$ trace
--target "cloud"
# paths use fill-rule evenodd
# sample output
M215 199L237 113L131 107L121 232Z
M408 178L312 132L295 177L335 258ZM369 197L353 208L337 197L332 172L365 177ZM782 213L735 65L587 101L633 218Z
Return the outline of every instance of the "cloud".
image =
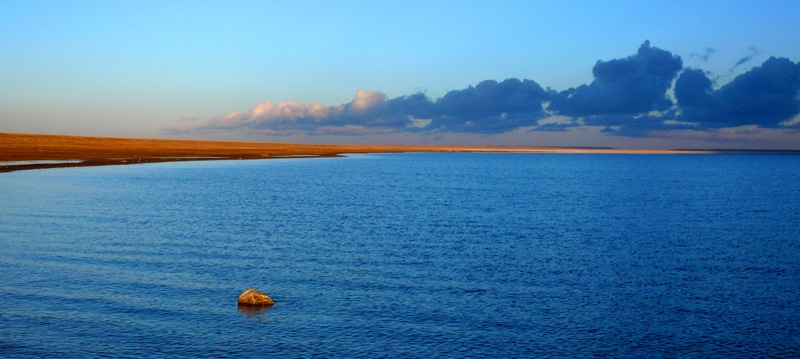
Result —
M430 138L445 134L500 134L522 129L521 133L544 132L566 132L593 127L610 136L693 139L707 141L737 141L762 133L796 136L800 127L800 64L784 58L771 58L716 89L713 80L701 69L683 68L682 58L645 41L633 55L608 61L598 60L592 70L593 82L563 91L544 89L536 81L512 78L501 81L487 80L463 89L451 91L435 100L420 92L391 98L379 91L358 90L350 102L336 106L327 106L317 102L309 104L297 102L262 102L246 112L234 111L227 115L203 121L191 119L164 129L169 134L237 131L269 135L347 136L417 134ZM742 66L752 60L760 51L751 47L752 53L738 60L734 67ZM703 55L689 54L704 62L716 51L708 47ZM771 132L758 132L752 129L775 129ZM736 132L729 131L736 128L749 128Z
M540 125L532 128L527 131L532 132L542 131L551 132L565 132L572 128L581 126L581 124L576 122L571 123L549 123Z
M670 88L672 81L682 68L681 58L663 50L650 46L649 41L645 41L635 54L626 58L607 61L597 61L593 69L594 80L591 84L569 89L553 95L548 110L563 115L576 117L635 114L655 110L667 110L674 104L666 95L666 90Z
M484 81L475 86L462 90L451 91L430 106L430 117L432 121L425 129L449 132L497 133L510 131L525 126L533 126L537 124L537 120L547 116L542 107L542 102L548 99L548 93L536 82L529 80L508 79L500 83L490 80Z
M652 111L645 113L589 116L582 119L584 125L605 127L601 132L614 136L675 138L681 133L686 133L686 138L701 139L711 142L738 140L754 133L719 134L716 130L746 126L755 126L759 128L800 128L800 124L796 120L800 114L800 63L794 63L788 59L771 57L762 64L738 76L733 80L716 90L713 89L714 83L703 70L687 68L683 70L675 83L674 91L677 102L671 109L664 111ZM699 135L700 131L706 131L709 136Z
M707 62L710 57L715 53L715 49L708 47L703 54L692 53L691 52L690 57L697 58L703 62Z
M211 120L202 125L196 126L188 130L231 130L238 129L263 130L267 133L277 133L297 131L331 133L331 127L343 127L343 133L355 127L367 128L365 127L382 128L404 126L412 123L407 119L400 121L387 121L377 118L376 114L386 107L386 95L380 92L370 92L359 89L351 102L337 106L326 106L317 102L310 104L295 102L281 102L274 104L269 101L263 102L246 112L234 111L224 117ZM182 130L179 128L170 128L169 130Z
M760 66L738 76L727 84L716 90L712 89L712 82L702 70L686 69L678 79L675 86L675 95L681 112L677 120L696 123L702 128L716 128L755 125L766 128L774 128L800 114L800 63L795 63L785 58L770 57Z
M389 99L384 93L359 90L351 102L337 106L325 106L319 103L280 102L276 104L267 101L258 105L246 112L234 111L224 117L211 120L202 125L168 127L164 132L175 133L208 130L230 130L234 129L269 130L273 133L300 131L309 134L327 134L338 133L359 134L374 133L370 130L419 132L426 131L465 133L503 133L524 126L535 126L537 120L547 116L542 107L542 102L548 99L548 93L534 81L528 80L508 79L500 83L488 80L462 90L451 91L436 102L421 93Z
M754 58L759 52L758 48L752 47L750 49L751 53L739 59L735 64L730 71L732 72L735 68L744 64L748 62Z
M601 132L611 135L629 137L659 137L653 134L658 131L667 131L696 130L697 126L693 124L675 120L675 110L664 112L655 112L645 115L619 115L595 116L583 119L584 126L600 126L605 127Z

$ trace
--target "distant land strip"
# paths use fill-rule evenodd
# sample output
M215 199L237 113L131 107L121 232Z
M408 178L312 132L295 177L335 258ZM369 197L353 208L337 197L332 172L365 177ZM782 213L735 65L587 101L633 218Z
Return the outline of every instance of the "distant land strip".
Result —
M486 146L442 145L321 145L288 143L191 140L121 138L53 135L0 133L0 173L20 170L65 167L75 167L181 161L259 159L305 157L333 157L351 153L455 152L522 153L646 154L707 154L728 152L713 150L669 150L560 147Z

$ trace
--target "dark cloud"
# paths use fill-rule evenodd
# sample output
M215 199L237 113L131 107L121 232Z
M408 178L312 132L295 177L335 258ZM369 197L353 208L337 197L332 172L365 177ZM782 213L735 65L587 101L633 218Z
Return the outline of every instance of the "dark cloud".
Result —
M669 109L673 104L665 94L675 77L682 68L681 58L663 50L650 46L649 41L645 41L638 50L636 54L623 59L616 59L608 61L598 61L593 68L594 81L590 84L570 89L553 95L548 109L562 115L578 117L606 115L618 115L642 113L655 110L662 111Z
M572 128L581 126L581 124L574 122L567 123L549 123L541 125L535 127L530 129L529 132L543 131L552 132L563 132L567 131Z
M520 127L536 125L537 120L546 116L541 103L548 98L548 93L536 82L529 80L508 79L500 83L490 80L481 82L475 87L471 86L463 90L451 91L430 106L429 114L418 114L424 118L431 118L431 123L424 129L454 132L500 133L510 131Z
M713 131L718 129L745 126L756 126L762 128L785 128L798 127L797 122L789 126L784 125L800 114L800 63L796 63L784 58L769 58L760 66L738 76L732 81L718 89L714 89L714 83L704 71L696 69L684 69L675 83L675 97L678 103L671 110L658 112L654 115L644 112L638 114L589 116L582 119L585 125L605 127L601 132L616 136L637 137L658 137L662 132L687 130L696 131ZM706 141L718 141L719 137L708 137Z
M794 63L788 59L771 57L760 66L738 76L727 84L716 90L712 88L713 83L702 70L686 69L676 81L675 95L682 113L676 118L681 121L694 122L705 128L715 128L754 125L767 128L777 127L783 122L791 119L800 113L800 63Z
M630 137L653 137L655 132L662 131L687 130L697 130L697 125L675 121L675 111L671 110L655 115L616 115L596 116L584 118L583 123L588 126L601 126L605 127L601 132L612 135Z
M534 81L511 78L499 83L492 80L488 80L462 90L453 90L435 102L422 93L398 97L370 107L369 113L359 119L345 116L324 123L330 125L353 124L371 127L376 126L389 127L411 131L431 131L481 133L500 133L510 131L520 127L536 125L537 120L546 116L542 106L548 95L546 91ZM414 127L415 121L419 124L429 121L427 125Z

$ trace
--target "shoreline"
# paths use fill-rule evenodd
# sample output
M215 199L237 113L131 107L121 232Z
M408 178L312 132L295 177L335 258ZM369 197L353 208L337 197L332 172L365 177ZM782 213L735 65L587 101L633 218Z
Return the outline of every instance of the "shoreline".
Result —
M611 154L718 154L727 152L716 150L674 150L550 147L440 145L318 145L266 142L150 139L27 134L0 133L0 173L23 170L54 168L78 167L188 161L221 160L241 160L258 159L336 157L346 153L394 153L419 152L510 153ZM29 161L34 163L13 164L21 161ZM49 163L35 163L37 161L52 161ZM58 161L74 161L70 162L52 163ZM7 166L2 162L11 162Z

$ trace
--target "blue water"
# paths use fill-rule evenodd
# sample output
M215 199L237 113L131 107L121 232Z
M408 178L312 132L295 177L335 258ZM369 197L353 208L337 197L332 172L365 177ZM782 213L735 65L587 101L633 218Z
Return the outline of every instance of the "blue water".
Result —
M194 162L24 171L0 174L0 357L522 357L796 357L800 355L800 156L685 155L385 154L341 158ZM236 297L247 288L257 288L277 301L267 310L249 311L237 308Z

